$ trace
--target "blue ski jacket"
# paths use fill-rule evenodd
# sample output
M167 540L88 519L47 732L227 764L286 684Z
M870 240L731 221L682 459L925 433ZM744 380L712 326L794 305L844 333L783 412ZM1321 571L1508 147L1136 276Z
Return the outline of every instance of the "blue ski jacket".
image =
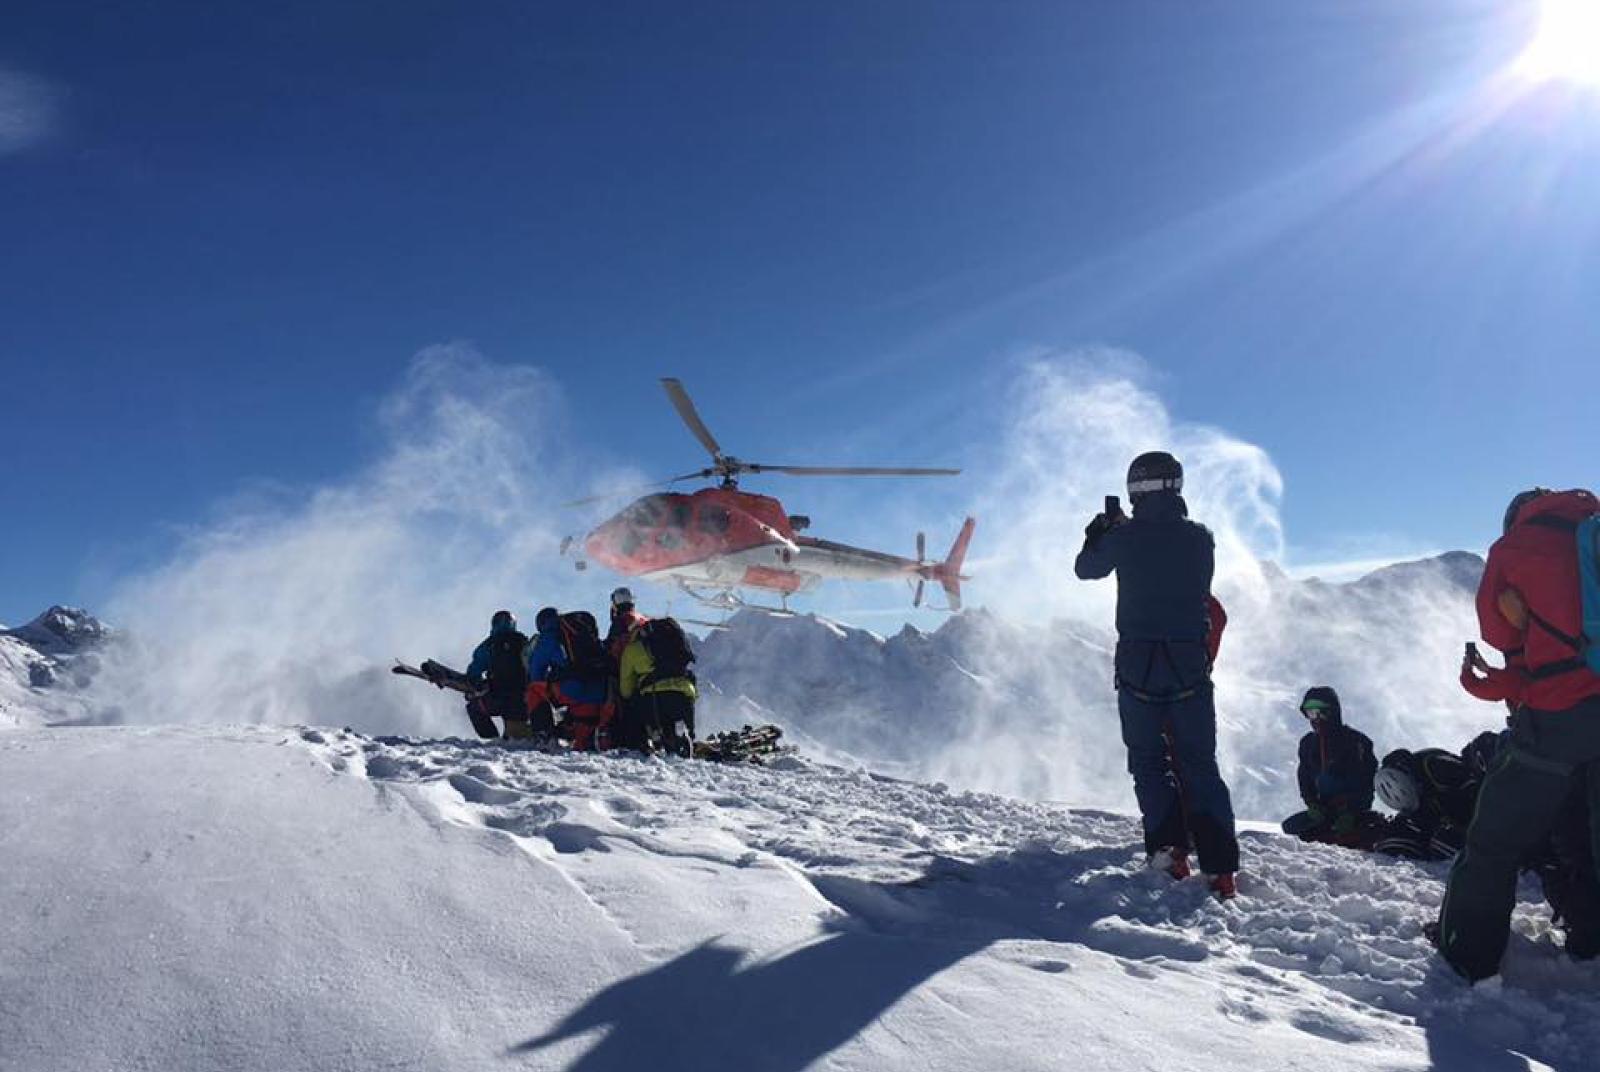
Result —
M561 639L559 623L552 630L540 632L529 648L527 662L529 682L555 680L559 685L563 696L572 703L604 704L609 696L605 681L585 681L565 673L569 660Z

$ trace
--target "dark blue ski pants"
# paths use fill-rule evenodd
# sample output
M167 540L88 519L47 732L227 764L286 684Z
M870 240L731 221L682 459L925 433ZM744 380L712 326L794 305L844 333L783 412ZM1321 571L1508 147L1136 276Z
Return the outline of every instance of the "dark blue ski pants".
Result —
M1118 699L1123 741L1128 751L1128 764L1142 818L1147 854L1166 848L1195 849L1201 870L1209 874L1237 872L1239 855L1231 797L1216 762L1216 720L1212 688L1206 687L1190 697L1170 702L1143 701L1126 689L1119 691Z

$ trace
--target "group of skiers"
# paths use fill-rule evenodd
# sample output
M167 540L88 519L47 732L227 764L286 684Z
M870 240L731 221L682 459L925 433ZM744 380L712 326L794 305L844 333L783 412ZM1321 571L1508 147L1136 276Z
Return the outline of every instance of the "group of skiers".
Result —
M603 638L593 615L581 610L563 613L551 606L537 612L533 638L522 633L512 612L499 610L492 617L490 634L474 651L465 676L483 690L468 701L468 716L482 738L561 738L579 750L631 749L689 755L693 750L697 685L691 666L695 657L681 626L671 617L651 619L638 612L630 589L620 587L611 593L609 629Z
M1600 956L1600 587L1600 501L1587 489L1558 492L1538 487L1515 496L1505 514L1502 537L1491 547L1476 601L1481 639L1505 655L1505 667L1495 669L1469 643L1461 668L1461 685L1477 698L1506 703L1508 729L1478 734L1459 754L1436 748L1390 751L1379 763L1369 738L1345 724L1338 694L1328 685L1309 688L1299 708L1312 727L1300 742L1299 790L1307 808L1284 821L1284 830L1304 838L1417 859L1455 859L1439 919L1426 932L1453 969L1471 982L1497 974L1506 945L1519 872L1537 874L1573 957ZM1211 673L1226 616L1211 592L1215 549L1210 531L1187 517L1181 464L1168 453L1152 452L1136 457L1127 476L1133 517L1125 517L1115 496L1088 526L1074 569L1082 580L1118 575L1117 642L1114 671L1122 735L1142 820L1147 862L1181 879L1189 876L1192 850L1218 899L1235 897L1238 849L1230 798L1215 759L1216 718ZM1388 819L1372 809L1375 794L1397 813Z

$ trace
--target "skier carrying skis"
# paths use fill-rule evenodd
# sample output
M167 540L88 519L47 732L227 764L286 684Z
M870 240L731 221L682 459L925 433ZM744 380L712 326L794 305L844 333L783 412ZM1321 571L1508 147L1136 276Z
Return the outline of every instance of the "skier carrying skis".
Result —
M1520 704L1511 717L1511 742L1490 765L1466 839L1451 872L1439 922L1438 945L1444 957L1458 973L1473 982L1497 974L1508 939L1519 861L1550 828L1580 778L1592 788L1600 783L1600 654L1593 649L1595 635L1585 636L1585 618L1600 619L1600 523L1600 501L1588 490L1556 492L1538 488L1516 495L1506 510L1502 537L1492 545L1476 598L1481 638L1506 656L1521 672ZM1600 839L1594 807L1590 807L1591 843ZM1520 629L1514 612L1520 603L1527 620Z
M473 652L466 675L473 684L488 686L482 694L468 700L466 705L473 727L480 737L492 739L501 736L492 719L497 717L503 719L505 738L524 738L532 735L525 695L528 680L523 657L529 639L518 630L515 616L509 610L499 610L492 616L490 634Z
M1366 735L1344 724L1339 696L1331 686L1314 686L1306 692L1299 709L1312 728L1300 740L1298 750L1298 786L1306 808L1283 821L1282 830L1306 840L1363 848L1365 837L1381 819L1372 811L1373 781L1377 766L1372 742Z
M1191 837L1213 893L1223 900L1234 896L1239 853L1230 795L1216 762L1216 719L1210 670L1208 604L1214 568L1214 539L1207 529L1187 517L1181 464L1168 453L1150 452L1134 459L1127 476L1133 519L1124 518L1114 499L1089 525L1074 567L1079 579L1099 579L1116 572L1118 585L1115 678L1122 735L1143 823L1149 865L1186 878Z

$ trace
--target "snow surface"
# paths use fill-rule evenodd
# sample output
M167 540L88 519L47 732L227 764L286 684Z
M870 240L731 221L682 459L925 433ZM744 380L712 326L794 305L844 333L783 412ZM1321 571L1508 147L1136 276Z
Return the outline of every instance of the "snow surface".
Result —
M704 1070L1175 1069L1306 1070L1591 1068L1600 1039L1600 965L1571 963L1552 943L1543 908L1521 906L1504 979L1469 989L1440 967L1419 933L1440 899L1441 868L1360 855L1257 831L1244 834L1240 900L1221 906L1200 885L1141 871L1135 824L1128 817L948 789L788 757L767 770L615 755L553 755L477 742L380 738L324 729L95 727L0 732L0 1068L5 1072L114 1069L325 1070L530 1068Z

